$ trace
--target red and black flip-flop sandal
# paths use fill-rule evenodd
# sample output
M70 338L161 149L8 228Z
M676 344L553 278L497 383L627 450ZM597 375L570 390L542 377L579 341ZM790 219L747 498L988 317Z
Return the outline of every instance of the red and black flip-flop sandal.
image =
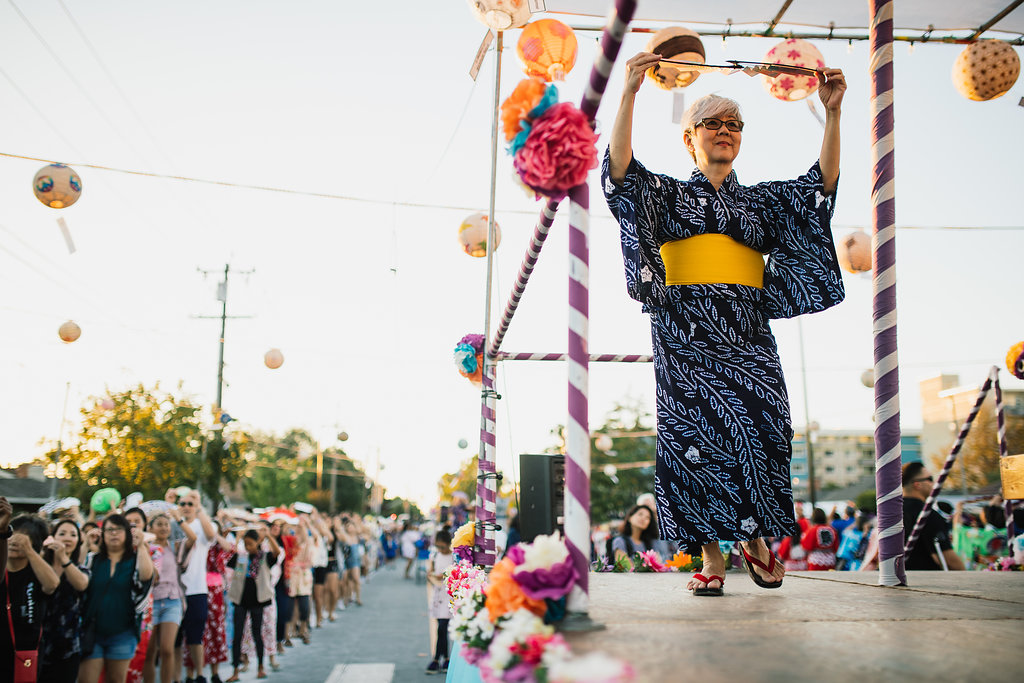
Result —
M782 578L775 582L770 582L766 581L758 575L754 568L755 566L772 575L778 562L774 554L769 550L770 559L768 565L766 565L758 559L747 552L741 543L739 544L745 567L750 577L759 587L767 589L773 589L781 587L782 583Z
M693 595L698 596L703 596L716 597L724 595L724 577L716 575L707 577L697 572L692 578L707 584L716 580L720 582L720 587L711 587L707 585L703 587L696 587L692 589Z

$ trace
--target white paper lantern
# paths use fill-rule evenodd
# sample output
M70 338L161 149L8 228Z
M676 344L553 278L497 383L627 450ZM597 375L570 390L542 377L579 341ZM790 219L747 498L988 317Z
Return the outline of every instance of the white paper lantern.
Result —
M837 240L837 255L840 266L848 272L855 274L871 271L872 267L872 252L871 237L861 230L856 230Z
M952 68L952 80L958 91L965 97L974 101L986 101L1000 97L1014 85L1020 73L1020 60L1013 47L1004 42L996 40L982 40L968 45L958 56Z
M466 254L478 258L486 257L487 251L488 221L488 215L484 213L475 213L466 218L459 227L458 238ZM495 222L494 228L495 238L493 249L495 252L500 244L501 238L500 226Z
M595 440L595 446L599 451L608 452L613 446L613 440L608 434L599 434Z
M689 29L681 27L669 27L656 32L647 43L645 51L661 55L664 59L701 63L705 63L706 53L699 34ZM667 90L686 87L697 79L699 72L687 70L685 66L674 66L662 64L656 64L645 73L660 87Z
M822 55L814 45L805 40L790 38L778 44L768 51L762 61L775 64L784 64L815 69L825 69L825 63ZM818 80L816 75L801 76L785 74L773 77L763 76L763 84L772 96L783 101L796 101L806 98L818 89Z
M873 368L863 371L860 377L861 382L865 387L869 388L873 388L875 383L874 372Z
M81 334L81 327L73 321L69 320L60 325L58 332L60 339L66 343L71 343L77 340Z
M69 167L62 164L51 164L39 170L33 181L33 189L36 197L44 204L50 207L59 209L68 207L75 203L80 196L82 188L80 177Z
M466 449L468 446L468 441L465 439L460 439L457 444L460 449Z
M521 27L528 23L531 15L528 0L469 0L469 6L476 19L490 28L501 31Z
M277 369L281 367L284 361L283 353L278 348L273 348L265 353L264 360L265 365L270 369Z
M604 474L609 477L615 477L617 474L617 467L613 464L606 464L602 469Z

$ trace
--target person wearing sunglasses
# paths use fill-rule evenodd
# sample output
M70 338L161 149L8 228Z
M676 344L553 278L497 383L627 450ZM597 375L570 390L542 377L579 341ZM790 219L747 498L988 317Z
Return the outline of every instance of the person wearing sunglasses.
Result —
M924 528L910 554L905 557L905 570L965 570L965 564L953 548L949 525L937 512L933 511L928 517ZM934 477L922 462L909 462L902 467L904 537L909 539L914 528L934 485Z
M785 570L763 540L796 535L790 471L792 430L788 396L770 320L820 311L842 302L845 295L830 227L839 175L840 111L846 85L842 70L825 68L815 73L826 118L819 158L806 173L793 180L741 185L733 168L748 129L737 102L713 94L697 99L682 117L682 144L696 168L686 181L647 170L634 156L632 133L635 103L646 73L662 57L643 51L627 61L625 86L602 168L602 183L609 208L619 223L628 294L640 302L651 318L658 419L655 484L660 537L704 555L704 569L686 586L698 596L722 595L725 560L718 541L739 541L749 576L762 588L780 588ZM794 122L792 135L802 137L807 124ZM775 127L759 134L779 138L781 132ZM775 161L780 168L792 162L782 155Z
M191 666L187 666L188 672L186 680L198 683L207 683L202 673L205 665L203 642L203 635L209 611L207 579L207 558L209 550L217 535L211 519L202 505L199 492L190 490L179 497L178 504L182 517L182 524L190 526L196 537L181 575L185 593L186 607L178 636L189 650Z

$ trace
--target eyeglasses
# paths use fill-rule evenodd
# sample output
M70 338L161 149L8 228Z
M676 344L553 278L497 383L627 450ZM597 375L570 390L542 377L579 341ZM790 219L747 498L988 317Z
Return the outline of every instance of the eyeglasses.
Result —
M181 501L180 503L179 501L179 506L190 507L194 506L193 502L189 501Z
M113 526L103 529L103 533L127 533L127 530L121 527L117 526Z
M724 121L716 118L704 118L694 124L694 128L702 125L708 130L713 131L718 130L724 125L730 132L741 132L745 125L743 121L733 120Z

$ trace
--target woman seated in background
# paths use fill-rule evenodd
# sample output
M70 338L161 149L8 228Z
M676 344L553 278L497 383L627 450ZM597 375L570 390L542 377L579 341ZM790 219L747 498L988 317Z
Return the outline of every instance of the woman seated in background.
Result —
M612 546L615 562L623 558L632 559L635 554L654 549L658 534L653 522L655 513L646 505L634 505L629 511L622 525L619 535L613 539Z

